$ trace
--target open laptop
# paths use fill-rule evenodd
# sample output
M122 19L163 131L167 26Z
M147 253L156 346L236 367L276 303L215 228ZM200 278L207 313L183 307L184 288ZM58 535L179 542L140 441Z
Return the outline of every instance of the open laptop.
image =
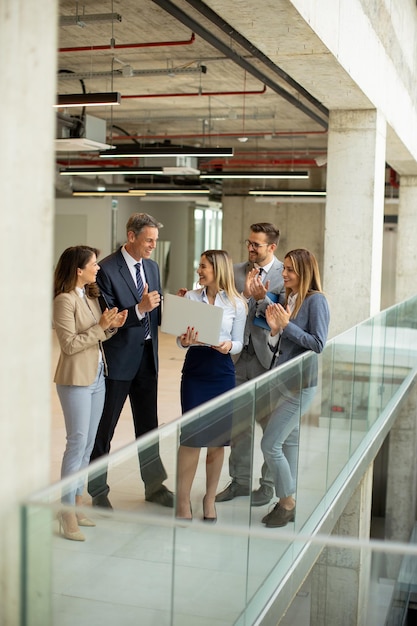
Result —
M209 345L219 345L219 341L223 315L223 309L220 307L201 302L193 301L183 297L170 294L164 295L161 327L161 331L178 336L186 332L188 325L198 331L198 340Z

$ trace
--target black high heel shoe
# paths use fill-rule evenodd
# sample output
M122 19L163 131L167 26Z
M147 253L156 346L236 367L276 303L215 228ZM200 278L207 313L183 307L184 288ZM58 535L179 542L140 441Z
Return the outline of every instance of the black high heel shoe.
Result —
M190 501L190 512L191 516L190 518L186 517L181 517L176 514L176 519L187 522L191 522L193 519L193 515L191 503Z
M212 517L206 516L204 510L205 497L204 495L203 502L203 521L207 522L216 523L217 521L217 513L215 505L214 506L216 514L214 517Z

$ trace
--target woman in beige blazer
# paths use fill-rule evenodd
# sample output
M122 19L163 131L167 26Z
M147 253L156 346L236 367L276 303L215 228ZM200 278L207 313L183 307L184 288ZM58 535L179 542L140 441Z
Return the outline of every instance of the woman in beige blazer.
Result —
M104 403L106 365L101 346L102 342L111 337L126 320L127 310L119 313L117 308L101 310L98 299L99 291L95 282L99 266L97 262L98 249L87 246L75 246L65 250L58 261L54 277L53 321L61 350L54 379L64 415L66 429L67 441L62 463L61 477L65 477L88 466L89 461ZM84 541L86 537L79 531L79 525L94 527L94 523L81 513L77 514L71 511L66 511L59 514L61 529L67 539ZM64 503L71 506L82 502L83 481L69 487L61 499Z

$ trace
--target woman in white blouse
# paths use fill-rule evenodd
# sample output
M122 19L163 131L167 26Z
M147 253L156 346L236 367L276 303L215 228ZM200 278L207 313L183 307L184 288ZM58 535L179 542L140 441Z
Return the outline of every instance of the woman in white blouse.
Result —
M178 344L184 348L188 348L182 372L181 391L181 401L183 413L235 387L235 371L231 355L237 354L242 350L244 331L246 320L246 304L234 286L233 265L228 253L222 250L207 250L202 254L197 271L201 288L187 292L184 297L223 308L223 318L218 346L210 346L200 343L198 337L198 328L187 328L177 340ZM218 409L204 415L204 417L184 425L182 429L178 459L177 497L176 516L183 519L192 519L190 495L201 448L207 446L206 467L206 491L203 501L203 520L212 522L216 522L215 496L224 459L224 446L230 445L232 413L230 406L220 415Z

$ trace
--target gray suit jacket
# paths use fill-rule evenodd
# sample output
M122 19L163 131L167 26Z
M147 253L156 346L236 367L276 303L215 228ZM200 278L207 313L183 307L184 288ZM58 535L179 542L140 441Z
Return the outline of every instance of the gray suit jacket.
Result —
M267 330L255 325L253 322L257 312L264 312L267 305L272 302L267 297L261 302L257 303L252 297L248 303L248 314L245 328L244 343L246 346L251 336L252 343L255 353L259 361L266 370L269 369L271 362L271 353L267 341L269 333ZM285 292L282 274L283 263L274 257L274 261L263 282L270 280L269 291L280 296L279 300L282 304L285 299ZM234 275L236 287L239 293L243 292L247 273L253 268L253 264L247 261L242 263L234 265Z

